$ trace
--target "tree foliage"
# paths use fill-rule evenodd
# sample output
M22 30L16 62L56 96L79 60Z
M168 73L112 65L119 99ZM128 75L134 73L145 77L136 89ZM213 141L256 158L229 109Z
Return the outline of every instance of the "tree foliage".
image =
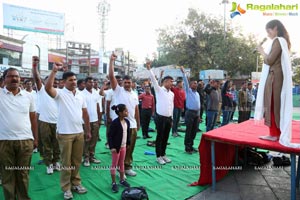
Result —
M292 60L293 74L293 81L296 85L300 85L300 57L298 57Z
M211 69L220 69L228 71L229 75L233 76L237 73L248 75L256 69L256 55L252 52L257 43L253 36L245 36L238 30L228 30L225 38L223 29L222 20L215 17L211 17L194 9L190 9L187 18L183 21L175 26L171 26L159 29L158 31L159 35L158 41L159 47L159 55L158 59L154 60L154 66L160 66L170 64L184 65L184 66L192 69L192 75L197 77L200 70Z

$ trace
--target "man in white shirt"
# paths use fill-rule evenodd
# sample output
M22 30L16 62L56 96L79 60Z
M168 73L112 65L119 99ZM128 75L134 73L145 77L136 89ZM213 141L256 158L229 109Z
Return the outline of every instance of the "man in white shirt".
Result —
M83 79L79 79L77 82L77 91L83 91L85 87L85 80Z
M100 130L102 118L104 110L103 111L104 103L104 97L101 93L100 95L99 80L95 78L93 80L94 84L93 85L93 90L97 92L100 96L99 102L100 114L99 118L100 118L99 124L99 128ZM100 133L99 131L98 137L98 141L101 141Z
M38 121L39 129L40 143L42 143L43 151L43 160L46 166L46 173L49 175L53 174L53 170L60 171L60 166L59 162L60 158L60 151L58 142L56 136L56 126L57 122L58 112L57 104L54 99L49 96L46 91L39 74L37 67L39 63L39 58L35 56L33 58L32 70L33 78L36 84L38 92L37 92L39 100L40 100ZM57 88L58 84L58 79L55 79L52 87ZM47 82L48 78L47 76L44 81Z
M106 141L108 141L108 134L111 122L113 121L111 120L117 118L116 112L111 109L112 105L116 105L115 100L114 93L112 89L111 90L110 82L106 82L101 89L100 94L103 94L105 97L105 105L106 127ZM123 83L123 79L120 76L116 75L115 77L120 87L122 87ZM105 143L106 147L109 148L108 146L108 142Z
M126 154L124 164L125 162L125 171L126 175L131 176L135 176L136 174L137 173L132 170L133 154L136 140L137 132L139 130L140 126L140 121L138 105L139 103L137 94L133 91L132 90L132 81L130 77L128 76L123 77L123 87L119 86L118 82L114 75L114 62L117 57L115 56L117 55L112 54L110 60L109 73L109 77L112 90L113 89L116 101L116 105L121 103L126 105L129 114L128 115L127 119L128 119L130 123L131 141L130 145L126 150Z
M88 191L81 184L81 180L79 170L83 153L84 137L84 133L82 125L82 119L84 120L86 139L87 141L91 138L89 117L87 110L87 106L82 95L76 91L76 76L72 71L64 72L63 77L66 86L61 90L53 88L53 82L56 74L62 67L62 63L55 63L45 87L48 94L55 99L58 104L57 138L59 143L61 154L61 160L62 164L61 171L60 184L64 194L64 199L72 199L73 195L70 189L80 194L86 193Z
M151 62L149 61L145 64L149 72L150 79L155 91L156 99L156 120L155 118L156 124L157 134L155 146L156 150L157 162L161 165L172 162L166 155L166 149L170 131L172 123L172 118L174 106L174 94L171 90L173 83L173 78L170 76L165 76L162 81L163 86L161 88L156 79L154 74L151 69Z
M29 93L33 95L35 102L37 108L37 102L38 104L37 99L37 91L33 89L33 84L31 80L28 79L24 81L25 86L25 90Z
M4 71L3 75L5 83L5 87L0 89L0 153L0 161L4 199L20 199L29 200L30 198L28 193L29 181L29 172L31 168L30 164L31 160L33 147L38 145L37 124L34 99L32 95L25 91L20 89L20 76L18 70L13 68L10 68Z
M87 110L89 115L91 131L91 138L89 141L85 141L84 148L84 161L83 165L86 167L89 167L91 162L92 163L98 164L102 161L96 159L95 154L96 145L98 140L99 134L99 130L101 119L100 107L99 103L101 98L99 92L96 91L93 87L94 81L92 77L87 77L85 80L85 89L80 93L82 94L87 105Z
M33 83L30 79L26 79L24 82L24 90L32 95L34 99L35 103L36 112L37 114L37 119L39 114L38 98L37 91L33 89ZM35 153L39 152L40 156L40 161L37 163L43 163L43 159L44 153L43 149L42 140L38 140L39 143L36 149L35 147L33 150L34 154ZM38 123L38 138L42 138L41 137L39 129L39 121Z

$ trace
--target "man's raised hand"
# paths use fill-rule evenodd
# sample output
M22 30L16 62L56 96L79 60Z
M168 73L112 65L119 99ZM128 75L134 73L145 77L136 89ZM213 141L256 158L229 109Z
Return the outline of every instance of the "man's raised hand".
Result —
M39 57L37 56L32 56L32 67L37 67L39 63Z
M110 58L111 61L115 61L117 58L117 57L113 52Z
M53 68L52 71L56 72L61 70L63 66L64 65L60 62L56 62L53 64Z
M146 67L149 71L151 68L151 63L153 63L149 60L147 60L146 63Z

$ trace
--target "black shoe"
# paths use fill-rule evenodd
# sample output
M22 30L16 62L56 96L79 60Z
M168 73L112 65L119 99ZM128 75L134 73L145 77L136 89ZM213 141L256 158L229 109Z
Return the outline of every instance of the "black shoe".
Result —
M193 151L191 150L186 150L184 151L188 154L193 154Z
M175 132L176 133L172 133L172 136L175 137L180 137L180 135L179 134Z
M147 139L147 135L146 137L144 134L143 139Z
M148 132L155 132L155 130L149 127L148 130Z
M199 152L198 151L196 148L192 148L192 152L195 153Z
M121 181L120 180L120 185L124 186L125 187L130 187L130 184L125 180Z
M112 183L112 192L117 193L118 191L118 185L116 183Z
M147 141L147 146L155 147L155 141Z
M148 135L147 134L146 138L152 138L152 136Z

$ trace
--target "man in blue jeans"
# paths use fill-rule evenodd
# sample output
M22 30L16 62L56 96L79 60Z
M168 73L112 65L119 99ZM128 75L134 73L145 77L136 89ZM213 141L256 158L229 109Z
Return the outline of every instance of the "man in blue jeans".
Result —
M205 91L207 95L206 100L207 110L206 108L207 125L206 130L207 132L214 129L218 113L219 100L219 96L216 88L218 83L214 80L210 80L209 84L207 84L204 90Z

